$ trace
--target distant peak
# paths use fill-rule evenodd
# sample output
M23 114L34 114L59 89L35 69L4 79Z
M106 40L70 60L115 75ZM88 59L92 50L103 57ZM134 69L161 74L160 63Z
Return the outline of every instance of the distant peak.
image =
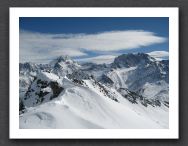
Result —
M59 56L50 62L50 66L51 64L53 66L58 64L62 62L69 62L67 61L72 62L74 61L67 55L62 55L60 56Z
M68 55L62 55L58 57L54 60L57 60L59 62L68 60L72 60L71 59Z
M130 60L128 59L134 60L135 58L138 62L139 61L143 59L148 59L151 57L147 54L143 53L130 53L126 54L123 54L115 58L117 59Z
M23 63L19 63L19 69L22 70L27 70L31 71L36 70L37 66L37 64L30 62L27 62Z
M116 67L131 67L136 66L140 64L146 64L152 61L151 60L152 56L151 58L148 54L142 53L129 53L127 54L123 54L115 58L113 65Z

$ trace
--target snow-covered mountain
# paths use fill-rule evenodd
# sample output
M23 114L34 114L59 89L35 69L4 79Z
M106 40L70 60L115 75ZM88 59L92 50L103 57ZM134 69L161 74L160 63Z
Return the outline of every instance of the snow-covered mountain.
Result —
M91 74L100 82L101 82L118 90L121 88L124 88L143 96L149 99L160 99L160 102L163 102L166 106L167 105L169 101L168 100L169 84L168 86L169 78L169 62L170 61L166 60L159 61L155 59L147 54L141 53L137 53L139 54L124 54L119 56L115 58L114 62L109 65L103 64L98 65L96 64L88 63L84 65L83 70L89 74Z
M168 60L158 61L147 54L141 53L136 54L124 54L115 58L113 63L109 64L101 64L87 63L79 65L79 64L66 56L61 56L46 65L39 65L30 63L20 64L20 128L168 128L168 107L169 99L168 94L169 90L168 85Z
M67 76L65 75L70 74L72 73L80 68L80 64L79 66L78 63L74 61L68 56L61 56L56 59L54 59L51 63L50 61L50 65L52 68L52 72L60 76Z

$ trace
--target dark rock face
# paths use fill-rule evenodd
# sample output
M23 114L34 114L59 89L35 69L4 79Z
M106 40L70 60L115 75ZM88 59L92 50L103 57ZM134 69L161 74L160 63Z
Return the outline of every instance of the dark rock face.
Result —
M135 90L141 87L147 82L155 82L162 79L162 77L159 69L155 66L149 66L151 67L143 68L139 68L132 72L132 74L130 74L128 79L127 79L126 83L130 85L129 88L130 89L134 91Z
M23 101L20 99L19 100L19 110L20 114L24 112L25 108Z
M87 73L83 72L85 71L78 70L76 72L75 70L72 74L68 74L67 77L70 79L85 80L84 79L86 80L91 78L90 77Z
M149 99L140 95L135 92L129 90L125 88L119 88L118 91L121 95L130 101L131 103L136 104L140 103L144 106L146 107L150 105L151 106L155 107L157 106L161 106L161 102L157 99ZM164 104L164 105L168 107L167 104Z
M28 90L25 95L24 100L27 105L27 100L31 100L33 103L33 105L35 105L43 103L44 101L47 102L49 100L51 100L57 97L58 97L59 94L63 91L63 87L60 86L57 82L53 81L46 81L36 78L30 86ZM48 88L48 90L44 90L46 89ZM48 91L49 90L51 91Z
M114 82L107 76L104 74L103 74L100 80L100 82L106 84L110 86L113 85Z
M99 82L95 80L94 79L93 85L94 87L97 86L99 87L100 93L101 91L104 95L105 96L115 101L115 102L119 102L117 98L116 97L115 93L113 92L105 86Z
M59 86L57 82L50 82L49 84L53 92L53 97L52 95L50 99L52 99L58 97L59 94L63 91L63 87Z
M151 62L150 59L151 57L147 54L141 53L137 53L139 54L124 54L119 56L115 58L114 62L112 63L112 67L116 68L127 67L133 67L139 65L144 65Z
M159 62L159 65L161 69L165 74L163 74L163 77L166 82L169 83L169 60L163 60Z

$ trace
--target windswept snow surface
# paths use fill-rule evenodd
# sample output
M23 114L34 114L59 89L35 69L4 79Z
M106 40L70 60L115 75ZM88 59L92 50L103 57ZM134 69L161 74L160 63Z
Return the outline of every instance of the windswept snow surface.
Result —
M27 129L31 128L32 129L52 128L53 129L59 128L70 129L83 129L92 128L96 129L107 128L112 128L119 129L117 128L133 129L145 128L144 129L168 128L168 108L164 106L158 107L154 107L150 106L146 107L140 104L133 104L120 95L115 89L111 89L117 97L118 102L115 101L107 97L104 93L100 92L100 90L97 85L94 85L94 81L90 80L84 80L84 86L79 85L71 81L65 77L62 81L62 85L64 89L58 97L48 102L42 104L38 106L34 107L27 108L26 112L20 115L20 128Z

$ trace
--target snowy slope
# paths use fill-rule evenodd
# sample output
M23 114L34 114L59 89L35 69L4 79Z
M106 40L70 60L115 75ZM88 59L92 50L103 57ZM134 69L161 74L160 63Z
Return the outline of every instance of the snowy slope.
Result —
M125 99L119 93L114 90L112 90L117 98L118 102L113 100L107 96L100 90L101 88L91 80L84 80L84 85L76 84L64 77L62 84L64 89L58 97L48 102L42 104L38 106L28 108L26 112L20 115L20 128L168 128L168 110L166 107L160 108L155 108L151 106L147 108L141 105L135 106ZM154 112L158 112L156 116L152 116Z
M127 88L127 86L126 82L128 78L128 76L131 72L131 71L136 69L136 67L131 67L129 68L117 69L110 72L109 71L107 75L114 83L115 88L117 89L122 87Z

